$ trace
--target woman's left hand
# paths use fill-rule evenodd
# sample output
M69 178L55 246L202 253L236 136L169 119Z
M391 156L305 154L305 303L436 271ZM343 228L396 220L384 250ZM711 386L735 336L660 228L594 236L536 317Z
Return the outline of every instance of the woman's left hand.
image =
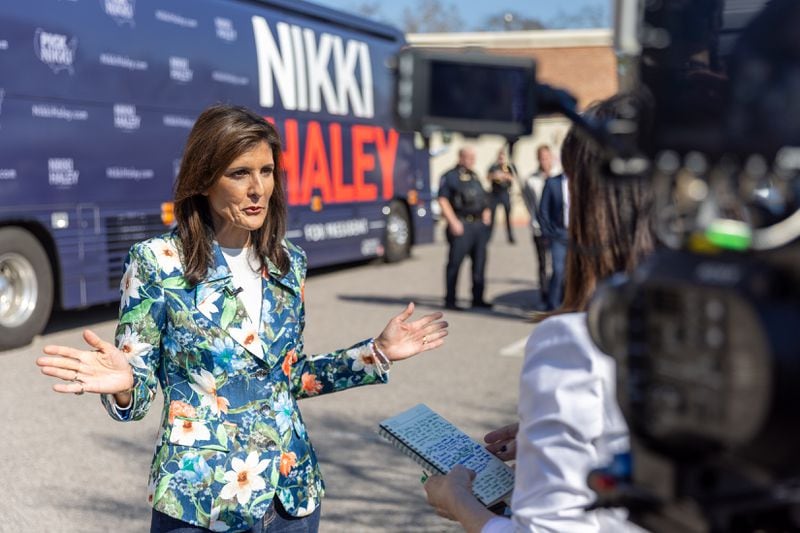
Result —
M426 315L416 321L408 321L414 311L414 302L408 304L405 310L390 320L385 328L375 340L376 345L392 362L408 358L421 352L437 348L443 344L448 332L448 323L439 319L444 316L440 311Z

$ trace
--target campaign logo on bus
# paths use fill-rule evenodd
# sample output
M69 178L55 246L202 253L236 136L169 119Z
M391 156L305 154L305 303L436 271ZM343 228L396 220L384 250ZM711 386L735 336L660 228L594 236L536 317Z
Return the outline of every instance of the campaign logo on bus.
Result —
M181 83L187 83L192 81L193 77L193 72L190 66L187 58L172 56L169 58L170 72L170 78Z
M128 132L138 130L141 124L141 117L137 114L135 105L121 104L116 104L113 106L114 116L114 124L115 128Z
M74 161L70 158L48 158L49 182L50 185L58 187L69 187L77 184L79 177L79 171L75 170Z
M34 41L34 47L36 55L42 62L46 64L56 73L65 70L72 74L74 73L73 64L78 42L77 38L66 35L48 32L38 27L35 32Z
M107 15L120 25L127 24L134 26L134 18L135 0L101 0L102 4Z
M214 22L215 24L216 34L219 39L229 42L233 42L237 40L238 33L235 28L232 21L230 19L219 17L215 17Z

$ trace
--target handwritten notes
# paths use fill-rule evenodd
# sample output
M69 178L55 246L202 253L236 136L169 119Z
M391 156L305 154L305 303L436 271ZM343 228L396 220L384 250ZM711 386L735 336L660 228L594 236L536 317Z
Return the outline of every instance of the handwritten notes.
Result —
M381 422L380 426L442 472L447 472L456 465L460 464L476 472L476 477L473 483L473 491L484 505L490 506L505 497L513 488L513 471L504 463L488 452L479 444L452 424L423 404L419 405Z

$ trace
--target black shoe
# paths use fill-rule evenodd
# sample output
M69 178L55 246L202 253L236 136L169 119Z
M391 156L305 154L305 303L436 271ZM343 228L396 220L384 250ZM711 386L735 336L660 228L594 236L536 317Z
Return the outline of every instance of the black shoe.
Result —
M515 244L516 241L515 240L513 237L509 237L508 239L508 243L511 244Z
M474 301L471 306L474 309L490 309L494 306L490 303L482 300L478 301Z
M464 311L466 310L462 307L454 303L445 303L444 307L448 310L459 311Z

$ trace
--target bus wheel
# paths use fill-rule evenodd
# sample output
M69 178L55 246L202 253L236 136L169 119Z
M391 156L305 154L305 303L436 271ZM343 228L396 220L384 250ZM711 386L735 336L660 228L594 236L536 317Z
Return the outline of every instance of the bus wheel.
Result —
M28 344L36 334L41 333L50 316L53 300L53 284L52 271L48 257L44 249L37 239L29 232L19 228L0 228L0 350L10 349Z
M387 214L385 240L385 258L387 262L395 262L400 261L406 258L410 255L411 243L411 229L408 211L403 203L394 200L390 205L389 215Z

